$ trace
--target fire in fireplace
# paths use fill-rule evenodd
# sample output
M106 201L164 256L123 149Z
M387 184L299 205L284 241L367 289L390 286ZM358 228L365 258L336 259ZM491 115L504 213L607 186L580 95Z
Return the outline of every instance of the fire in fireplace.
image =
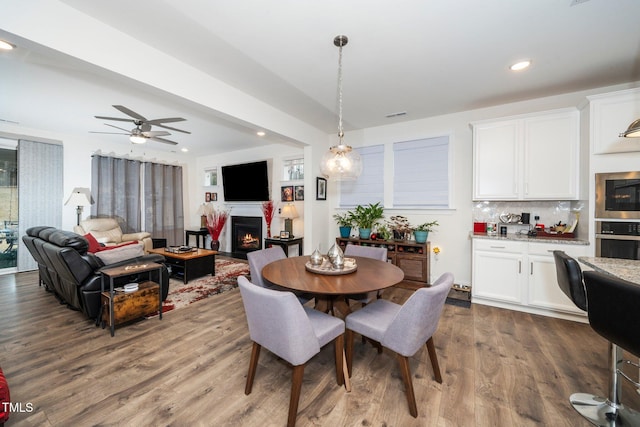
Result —
M231 219L232 237L232 256L240 258L246 258L246 253L253 251L262 249L262 217L232 216Z

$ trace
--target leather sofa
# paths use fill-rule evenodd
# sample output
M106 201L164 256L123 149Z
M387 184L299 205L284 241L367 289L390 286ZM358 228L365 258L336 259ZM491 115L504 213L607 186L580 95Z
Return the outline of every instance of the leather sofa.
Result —
M96 319L100 312L101 304L101 269L106 267L99 257L92 253L88 252L89 243L83 236L69 231L65 231L52 227L39 226L26 229L26 235L21 238L38 265L40 283L55 294L60 301L66 304L71 308L81 311L91 319ZM118 266L148 262L156 262L164 265L165 258L161 255L153 254L148 254L109 264L109 268ZM168 271L165 266L162 270L162 301L166 299L169 287L169 276ZM148 280L146 272L140 279L135 275L124 277L115 282L116 286L133 281ZM158 283L159 277L151 277Z
M116 218L108 217L98 217L96 218L89 218L81 221L79 225L74 227L74 232L83 236L89 233L93 235L98 242L107 246L120 244L132 241L139 241L143 243L145 252L153 247L151 235L149 232L123 233L121 226Z

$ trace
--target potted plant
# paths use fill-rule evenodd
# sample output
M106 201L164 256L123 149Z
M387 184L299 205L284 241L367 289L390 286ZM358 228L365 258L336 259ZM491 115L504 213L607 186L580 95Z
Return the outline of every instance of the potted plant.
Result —
M414 227L413 231L415 238L416 243L425 243L428 237L428 233L434 229L434 227L439 225L437 221L430 222L424 223Z
M359 205L351 212L351 217L354 223L359 229L360 239L368 239L370 236L372 227L380 220L384 218L383 212L384 208L380 206L380 202L379 202L365 206Z
M352 225L353 227L353 221L351 212L346 212L342 214L334 214L333 217L336 221L339 227L340 233L340 237L344 238L348 238L350 236Z
M408 236L413 230L407 218L401 215L394 215L396 216L391 216L387 224L390 230L392 231L394 240L404 240L408 238Z

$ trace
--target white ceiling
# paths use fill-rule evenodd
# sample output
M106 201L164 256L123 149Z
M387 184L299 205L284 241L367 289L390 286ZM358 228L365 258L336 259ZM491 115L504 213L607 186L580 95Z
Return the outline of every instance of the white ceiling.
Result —
M385 0L245 0L241 1L171 0L59 0L69 6L250 95L328 134L337 131L337 70L338 50L333 44L334 36L345 33L350 39L343 52L344 116L346 131L552 95L640 80L640 0L404 0L398 3ZM169 136L198 155L246 148L265 143L254 135L257 126L235 119L232 114L187 100L90 64L88 58L74 58L0 28L0 38L9 38L19 49L0 55L0 90L6 102L0 102L0 119L15 121L28 127L80 132L109 130L93 115L122 116L110 105L119 103L150 118L181 116L189 120L174 126L192 131L192 136L173 133ZM534 62L528 70L516 73L507 70L512 61L528 58ZM125 135L90 135L108 142L127 144ZM145 64L145 52L141 50L139 66L162 68L162 64ZM405 117L385 118L386 114L407 111ZM266 140L283 140L282 136L267 135Z

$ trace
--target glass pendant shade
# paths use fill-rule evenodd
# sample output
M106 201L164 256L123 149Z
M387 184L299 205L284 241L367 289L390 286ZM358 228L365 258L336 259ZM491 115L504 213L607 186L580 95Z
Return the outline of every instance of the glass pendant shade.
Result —
M619 134L620 137L640 137L640 119L636 120L630 124L626 131Z
M323 156L320 167L322 174L330 179L334 179L338 181L349 180L354 180L362 173L362 163L360 155L357 151L346 145L339 145L331 147Z

